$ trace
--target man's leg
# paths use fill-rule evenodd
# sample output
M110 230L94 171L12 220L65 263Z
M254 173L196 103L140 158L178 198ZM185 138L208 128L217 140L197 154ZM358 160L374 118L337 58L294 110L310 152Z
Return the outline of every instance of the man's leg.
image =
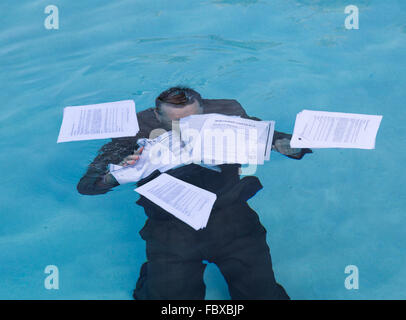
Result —
M134 299L164 300L168 299L203 300L205 296L205 285L203 281L203 275L206 265L203 264L192 238L188 239L183 238L179 230L173 229L169 224L158 225L149 223L147 232L144 228L142 235L147 245L147 261L142 265L139 278L133 294Z
M203 281L203 273L206 266L200 262L189 262L185 261L181 262L155 261L148 261L143 264L137 284L133 294L134 299L143 300L203 300L205 297L205 285Z
M229 286L230 295L232 299L248 299L269 300L290 299L282 286L277 283L274 276L271 257L269 248L266 242L266 231L260 222L256 213L249 206L244 204L238 208L234 207L234 215L238 224L234 229L234 234L232 240L221 246L216 252L216 257L213 262L217 264Z

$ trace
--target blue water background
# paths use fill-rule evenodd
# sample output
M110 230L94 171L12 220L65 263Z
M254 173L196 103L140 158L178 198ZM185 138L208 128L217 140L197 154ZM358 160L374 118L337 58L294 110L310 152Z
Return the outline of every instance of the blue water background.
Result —
M406 215L405 176L406 2L402 0L375 1L253 0L152 1L148 0L72 1L0 1L0 163L2 168L0 188L0 299L130 299L145 255L145 244L138 234L146 219L142 209L134 204L138 197L131 185L122 186L105 196L82 196L77 193L76 184L99 149L108 139L56 144L64 106L134 99L138 111L151 107L157 94L170 86L182 84L195 88L206 98L235 98L242 104L250 115L276 121L276 130L292 133L296 114L304 109L384 115L374 150L342 149L316 150L299 162L273 152L270 161L256 171L264 187L250 202L266 228L276 277L293 299L406 299ZM229 299L226 283L215 265L209 264L204 277L207 288L206 299ZM346 30L344 7L349 4L358 5L360 12L360 30ZM44 29L44 8L51 3L59 8L59 30ZM48 264L59 267L59 290L44 289L45 268ZM346 265L356 265L359 270L359 290L347 290L344 285Z

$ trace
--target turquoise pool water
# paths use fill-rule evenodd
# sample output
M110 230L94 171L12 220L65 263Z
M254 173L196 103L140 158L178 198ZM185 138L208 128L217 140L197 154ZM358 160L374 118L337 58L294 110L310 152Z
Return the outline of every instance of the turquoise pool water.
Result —
M64 106L133 99L138 111L153 106L155 95L171 86L181 84L192 86L206 98L235 98L242 104L250 115L276 121L276 130L292 133L296 113L304 109L384 115L374 150L340 149L316 150L299 162L272 152L271 161L257 171L264 187L250 202L267 230L276 277L293 299L406 299L406 248L405 244L406 216L405 176L406 64L406 2L402 0L374 1L273 0L131 1L17 1L0 1L0 120L2 176L0 186L0 299L130 299L145 255L145 245L138 233L146 219L142 209L134 204L138 197L130 184L106 195L85 197L77 193L76 184L101 145L108 141L102 140L56 144ZM205 274L208 299L229 299L226 283L215 265L209 264ZM359 7L359 30L346 30L344 8L351 3ZM59 30L46 30L44 8L51 3L59 8ZM359 272L359 290L347 290L344 285L346 265L357 265ZM46 265L56 265L59 270L59 290L44 289Z

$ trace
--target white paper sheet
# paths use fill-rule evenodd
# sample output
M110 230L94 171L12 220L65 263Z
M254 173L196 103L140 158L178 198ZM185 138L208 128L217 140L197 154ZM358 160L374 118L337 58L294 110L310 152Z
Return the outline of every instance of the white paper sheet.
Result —
M349 148L374 149L377 132L379 128L382 116L378 115L372 115L332 112L304 110L297 114L295 124L293 135L289 145L293 148Z
M134 101L130 100L125 100L116 102L79 106L70 106L64 108L63 119L58 138L57 143L75 141L123 137L128 136L135 136L139 130Z
M195 186L164 173L153 180L134 190L144 196L176 217L189 225L196 230L206 227L213 205L216 199L216 195L213 193Z
M205 114L203 115L195 115L184 118L180 120L180 127L182 140L187 144L193 144L193 161L197 162L201 161L206 164L220 164L229 163L252 164L263 164L265 160L269 160L275 124L275 121L257 121L243 118L236 116L228 116L220 114ZM198 135L193 132L198 132Z

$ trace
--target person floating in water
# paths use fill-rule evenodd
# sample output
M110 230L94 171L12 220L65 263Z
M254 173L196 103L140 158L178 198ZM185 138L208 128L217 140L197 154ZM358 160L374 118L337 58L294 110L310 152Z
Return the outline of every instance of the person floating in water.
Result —
M284 288L275 280L270 252L266 239L266 232L256 212L247 204L247 200L256 194L262 187L258 177L252 176L240 177L240 164L220 164L221 173L192 163L166 172L175 177L216 194L217 198L212 210L206 228L197 231L141 195L137 203L144 208L147 218L145 225L139 233L146 242L146 251L147 261L142 265L133 295L134 299L168 299L203 300L205 296L205 287L203 276L206 261L217 264L227 283L231 299L290 299ZM136 137L114 138L102 147L77 186L79 193L86 195L105 194L119 184L108 171L108 164L131 165L137 161L142 151L135 142L140 138L149 138L152 130L162 128L170 131L172 122L193 114L217 113L257 120L259 118L249 117L237 100L215 99L202 99L199 93L190 88L174 87L163 92L156 98L155 107L137 113L140 129ZM289 142L292 135L275 131L271 148L293 159L301 159L307 153L311 153L311 149L298 149L290 148ZM154 178L160 173L156 171L148 177L138 182L138 187Z

